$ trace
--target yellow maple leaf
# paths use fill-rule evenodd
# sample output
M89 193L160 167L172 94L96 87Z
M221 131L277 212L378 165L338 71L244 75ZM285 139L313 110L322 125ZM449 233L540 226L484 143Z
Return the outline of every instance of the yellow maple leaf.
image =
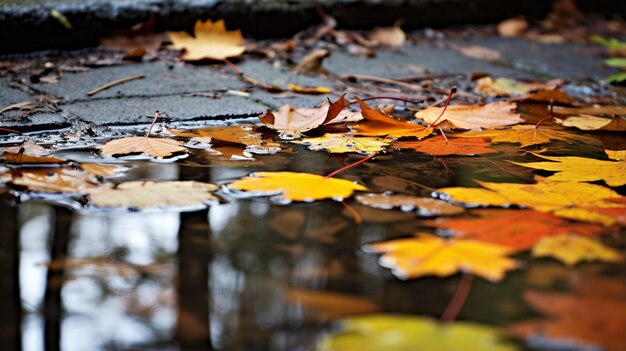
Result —
M258 172L250 176L229 184L228 187L232 189L255 192L259 192L263 195L274 194L280 194L279 197L286 200L303 201L309 202L316 200L329 198L336 199L341 199L349 197L355 190L366 190L368 188L347 180L332 178L327 178L323 176L313 174L292 172Z
M140 137L130 137L126 138L116 139L108 142L101 147L102 153L105 156L120 155L134 153L143 153L155 157L166 157L172 155L173 153L185 151L187 149L182 146L182 142L176 140L160 138Z
M216 185L208 183L204 183L193 181L167 181L163 182L143 181L132 181L118 184L114 189L108 189L100 191L91 192L89 196L90 203L95 206L102 207L117 207L141 209L164 207L194 207L203 206L208 202L217 201L217 198L210 193L218 189Z
M618 193L608 188L594 184L574 182L560 182L550 181L543 178L537 178L538 182L534 184L498 183L478 182L487 189L475 188L456 187L439 189L438 192L444 193L453 200L470 205L479 205L502 206L519 205L535 209L539 211L552 213L560 217L583 221L598 223L608 226L616 223L617 218L593 210L593 208L619 208L625 206L616 202L607 201L622 198Z
M615 160L617 160L626 161L626 150L608 150L609 149L605 150L605 154L606 153L608 158Z
M498 328L469 322L442 323L427 317L423 317L396 315L375 314L348 318L341 321L339 330L327 335L319 342L316 351L399 351L416 350L433 351L437 350L454 351L515 351L519 349L512 343L506 341L504 333Z
M414 238L393 240L369 245L366 249L373 252L382 252L383 254L379 261L381 265L392 269L393 274L402 279L414 278L424 276L433 275L444 277L463 272L477 275L491 281L500 281L504 276L506 271L517 268L517 262L506 256L511 252L507 247L471 240L451 240L427 234L425 235L418 235Z
M497 102L484 105L462 105L448 106L440 119L439 117L443 111L443 107L430 107L417 112L415 116L430 124L435 122L439 118L438 122L442 122L446 120L453 124L456 128L470 129L485 128L496 128L520 123L524 121L519 114L515 113L516 105L512 103L504 102Z
M308 145L309 149L314 151L325 150L332 153L347 153L352 152L364 154L370 154L379 152L385 150L392 140L383 138L373 137L356 137L352 135L328 133L321 137L311 138L304 138L300 141L291 141L294 143Z
M558 172L546 178L551 181L578 181L578 182L603 180L608 185L614 187L620 186L626 184L626 162L607 161L588 158L571 156L555 157L545 156L534 154L536 156L553 162L535 162L525 163L511 162L517 165L537 169Z
M478 131L470 131L454 135L457 137L465 137L470 138L479 137L483 137L491 139L492 143L519 143L521 148L522 147L546 143L552 140L560 140L570 143L578 141L589 143L594 143L595 139L588 137L545 126L537 127L534 125L518 125L505 129L498 129Z
M620 252L604 245L598 241L579 235L567 235L544 237L534 246L532 252L534 257L540 257L551 256L556 258L568 265L574 265L582 261L592 261L596 260L608 262L619 262L622 258Z
M176 49L185 49L182 58L187 61L194 61L206 59L220 60L241 55L245 51L242 34L239 30L233 31L227 31L223 20L212 22L210 19L205 22L199 20L195 23L194 30L194 38L186 32L169 32L168 35L173 44L172 47Z

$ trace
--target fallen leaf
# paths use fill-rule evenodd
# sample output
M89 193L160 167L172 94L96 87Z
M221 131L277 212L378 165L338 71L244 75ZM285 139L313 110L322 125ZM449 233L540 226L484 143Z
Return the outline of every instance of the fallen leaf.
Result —
M89 173L93 175L98 176L104 178L109 178L117 176L129 169L123 166L117 165L108 164L90 163L79 163L80 168Z
M39 103L30 101L23 101L25 102L16 103L5 107L0 110L0 114L11 110L18 109L23 112L22 113L22 117L26 117L33 111L39 109L43 109L45 106Z
M277 113L269 111L259 117L259 118L265 125L282 133L281 138L286 139L294 139L300 137L301 133L314 129L325 124L329 124L347 122L355 122L361 120L362 118L360 113L343 109L346 105L343 96L331 105L325 101L318 108L304 108L296 109L287 104L280 107Z
M24 187L31 191L35 191L55 193L85 194L102 188L106 188L111 185L99 182L91 173L78 169L66 167L60 167L58 168L32 168L11 170L0 175L1 182L18 186Z
M605 150L605 152L608 158L615 160L617 160L626 161L626 150Z
M157 157L166 157L178 152L183 152L187 149L181 145L184 143L171 139L144 137L128 137L110 141L101 146L102 154L105 156L121 155L135 153L143 153L150 156Z
M596 139L550 127L544 126L537 127L534 125L517 125L506 129L499 129L476 131L473 130L458 134L455 134L455 137L466 137L470 138L481 137L491 139L491 143L519 143L520 147L524 147L546 143L555 140L563 141L568 143L581 142L592 144L596 143Z
M583 114L578 116L572 116L565 119L555 119L556 122L566 127L574 127L581 130L604 131L612 131L621 132L626 131L626 118L618 116L611 118L606 118Z
M385 209L399 208L404 211L413 211L417 209L417 213L422 216L430 216L453 215L459 214L465 211L463 207L457 206L438 199L398 194L393 195L381 194L365 194L356 196L356 200L362 204L376 208Z
M491 145L487 138L445 138L442 136L433 137L418 141L396 141L392 144L394 148L403 149L412 149L416 151L432 155L440 156L449 155L477 155L497 152L498 151L489 147Z
M499 23L496 27L497 33L502 37L509 38L518 37L525 32L528 28L529 24L527 20L523 18L511 18L503 21Z
M188 130L184 130L166 129L169 134L180 137L188 137L192 138L201 137L208 137L215 141L221 141L236 144L240 144L248 146L257 145L261 145L263 142L261 134L256 132L253 125L239 124L241 125L222 126L218 126Z
M69 160L59 158L51 156L32 156L23 152L14 153L5 151L2 155L6 162L10 164L26 164L30 165L37 164L61 164L68 163Z
M506 271L518 268L517 262L506 256L511 252L507 247L471 240L451 240L427 234L419 234L412 238L395 240L368 245L364 250L376 253L383 253L379 261L382 266L391 268L394 275L401 279L414 278L433 275L440 277L446 277L460 272L477 275L493 282L499 281L503 279Z
M515 111L516 105L512 103L502 102L496 102L484 105L462 105L448 106L443 115L439 120L440 123L446 120L453 124L457 128L469 129L486 128L496 128L520 123L524 121ZM443 111L443 107L431 107L417 112L415 116L430 124L436 121Z
M340 322L340 330L324 336L318 344L316 350L321 351L399 351L418 350L433 351L437 350L446 351L517 351L518 349L515 345L506 341L504 333L498 328L467 322L441 323L431 318L410 316L377 314L365 316L351 317Z
M333 90L329 88L321 86L313 87L303 87L293 84L289 84L287 88L297 93L312 94L328 94L333 92Z
M366 191L365 187L347 180L332 178L328 178L318 175L305 173L287 172L258 172L242 179L229 184L228 188L256 193L260 195L279 195L280 198L288 200L312 202L316 200L329 198L336 199L341 199L349 197L355 190Z
M296 289L285 289L285 299L292 304L302 306L316 321L331 321L359 314L372 313L379 311L380 307L369 299L355 296L325 291L320 291Z
M392 140L383 138L373 137L359 137L347 134L336 134L326 133L322 137L310 138L304 138L299 141L292 141L293 143L307 145L310 150L317 151L324 150L333 153L352 153L350 152L365 154L377 153L385 150Z
M622 256L619 251L604 245L600 242L582 236L576 235L565 234L557 236L543 238L534 246L532 252L534 257L542 257L551 256L571 266L583 261L593 261L618 262L622 260Z
M507 78L500 78L494 79L488 76L478 79L475 90L479 93L491 96L501 96L522 95L527 94L531 91L543 88L545 85L541 83L527 83Z
M297 72L305 73L310 74L325 74L329 72L323 67L323 63L324 59L331 55L329 50L323 49L316 49L304 56L298 65L293 69Z
M616 105L592 105L594 106L574 107L568 107L554 106L554 113L561 115L574 116L585 115L589 115L598 116L605 115L613 117L615 115L626 115L626 106Z
M612 187L622 186L626 184L626 162L620 161L610 161L581 157L570 156L558 157L543 156L538 154L533 155L553 162L532 162L528 163L512 162L520 166L549 171L558 172L546 178L548 181L563 181L574 182L597 181L602 180L608 185Z
M600 349L608 351L621 351L626 350L626 339L623 334L626 329L626 305L623 300L626 295L626 286L621 279L593 278L595 279L580 279L575 287L576 294L530 291L524 292L524 299L536 310L546 317L524 321L508 326L507 330L514 335L536 341L540 339L544 344L549 343L558 347L569 345L576 349Z
M565 93L557 89L551 88L553 89L543 88L536 92L516 99L514 101L534 102L538 102L543 103L554 105L574 105L578 102Z
M404 31L398 26L394 26L390 27L375 27L370 36L370 39L380 45L392 47L400 47L404 45L406 41L406 35Z
M452 45L451 48L470 58L478 59L488 61L498 61L502 59L502 55L498 51L493 49L480 46L464 46Z
M0 147L0 154L7 152L14 154L22 153L31 156L43 156L50 155L51 151L37 144L30 140L27 140L21 144L13 146Z
M455 201L471 205L480 205L503 206L518 205L528 207L543 212L552 213L557 216L577 220L602 224L608 226L616 223L616 218L594 211L593 208L617 208L625 206L608 200L623 198L618 193L608 188L594 184L564 181L560 182L550 181L539 177L536 184L498 183L478 182L487 189L458 187L438 189L439 192Z
M588 236L597 235L603 231L604 227L594 224L571 222L550 214L531 210L484 209L472 210L471 214L478 217L466 218L440 218L423 222L426 226L433 226L450 233L456 238L470 239L493 244L504 246L516 252L530 249L541 239L566 234L574 234Z
M369 136L386 136L394 138L405 137L413 137L422 138L432 134L432 129L418 124L411 123L407 121L395 119L384 114L380 111L369 107L364 102L357 98L359 103L364 121L360 123L355 127L358 135Z
M196 21L194 28L194 38L186 32L169 32L168 35L173 44L172 48L185 50L181 58L187 61L194 61L206 59L219 60L223 60L230 57L235 57L240 55L245 51L242 34L239 30L233 31L227 31L223 20L219 20L214 23L209 18L205 23L200 20Z
M162 182L146 181L132 181L118 184L115 188L90 193L89 198L91 205L98 207L111 207L135 209L145 209L165 207L169 208L172 207L194 207L203 206L210 202L214 202L218 200L212 193L220 188L214 184L191 181L166 181Z

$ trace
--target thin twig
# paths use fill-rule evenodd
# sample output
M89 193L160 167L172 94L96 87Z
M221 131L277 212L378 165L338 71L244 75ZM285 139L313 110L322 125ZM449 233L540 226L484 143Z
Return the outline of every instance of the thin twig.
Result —
M223 59L223 60L233 71L239 75L243 76L244 74L244 72L236 65L226 58Z
M156 110L154 116L146 116L149 117L153 117L153 120L146 134L146 138L149 137L150 134L153 127L157 120L160 116L160 114L159 110Z
M325 176L325 178L330 178L344 171L360 164L369 160L373 158L378 154L374 153L364 158L353 163L343 167Z
M423 100L412 100L398 97L388 96L371 96L373 97L369 97L361 99L361 101L365 101L377 99L386 99L400 101L407 103L418 104L423 102ZM349 102L349 106L358 102L357 100L353 100Z
M145 78L145 74L140 74L132 76L131 76L119 79L106 84L100 87L95 89L88 92L87 93L88 96L92 96L102 91L129 81Z
M457 91L456 87L453 87L453 89L452 87L448 93L448 95L446 98L445 104L440 114L427 128L430 128L434 126L444 114L448 107L452 97Z
M21 132L16 130L5 128L0 128L0 131L8 132L9 133L22 134Z
M463 274L455 292L451 300L441 316L440 320L445 323L453 322L457 318L463 307L466 301L473 282L473 275L465 273Z
M354 222L357 224L363 223L362 222L363 220L361 215L351 206L344 201L341 202L341 203L345 208L353 217Z

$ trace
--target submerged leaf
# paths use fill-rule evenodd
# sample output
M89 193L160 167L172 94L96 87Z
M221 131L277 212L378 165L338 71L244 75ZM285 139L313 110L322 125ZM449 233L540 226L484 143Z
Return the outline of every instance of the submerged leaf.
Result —
M507 247L471 240L451 240L432 235L422 234L412 238L395 240L372 244L366 247L367 251L383 253L379 261L381 265L392 269L393 274L402 279L414 278L432 275L444 277L461 272L473 274L494 282L502 280L506 271L518 268L517 262L506 256L511 252Z
M341 199L349 197L356 190L368 190L365 187L347 180L332 178L327 178L323 176L313 174L289 172L258 172L250 176L229 184L228 187L232 189L255 192L259 192L264 195L273 194L280 194L279 197L289 200L300 201L311 201L328 198L337 199Z
M468 322L441 323L430 318L424 317L379 314L366 316L354 317L343 320L340 325L340 330L324 337L318 345L317 351L404 351L413 350L436 351L517 351L517 347L510 343L506 342L504 333L497 328Z
M199 20L195 23L194 30L195 37L190 36L187 32L168 32L173 48L185 50L182 57L185 61L195 61L205 59L222 60L231 57L235 57L240 55L245 51L242 34L239 30L233 31L227 31L223 20L219 20L214 23L210 19L205 22Z

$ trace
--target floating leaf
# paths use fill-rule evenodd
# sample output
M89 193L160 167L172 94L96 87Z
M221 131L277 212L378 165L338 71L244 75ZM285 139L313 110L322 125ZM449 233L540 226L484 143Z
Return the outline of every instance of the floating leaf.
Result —
M80 163L80 168L89 173L93 175L98 176L104 178L108 178L117 176L126 171L128 168L123 166L117 165L106 164L90 163Z
M429 128L402 120L398 120L384 114L378 110L373 109L366 105L364 102L357 98L359 103L364 120L356 126L357 134L367 136L387 136L392 138L407 137L413 137L422 138L432 134L432 128Z
M386 150L387 146L391 143L391 139L387 139L375 137L358 137L346 134L336 134L326 133L322 137L310 138L304 138L300 141L293 141L294 143L307 145L310 150L316 151L325 150L332 153L348 153L352 152L364 154L370 154L380 152Z
M105 156L121 155L135 153L143 153L155 157L166 157L178 152L182 152L186 150L186 148L182 146L182 142L176 140L161 138L139 137L130 137L126 138L116 139L108 142L101 147L102 153Z
M384 253L379 261L381 265L392 269L393 274L402 279L414 278L432 275L444 277L461 272L477 275L494 282L502 280L506 271L517 268L517 262L506 256L511 252L507 247L471 240L451 240L431 235L422 234L412 238L395 240L373 244L366 247L367 251Z
M11 146L0 147L0 154L7 152L14 154L18 154L22 153L31 156L45 156L51 154L51 151L37 144L30 140L26 140L25 142L19 145Z
M227 31L223 20L219 20L214 23L209 19L205 23L200 20L195 23L194 30L195 37L190 36L187 32L169 32L168 34L173 44L172 47L176 49L184 49L183 59L189 61L194 61L206 59L220 60L241 55L245 51L242 34L239 30L233 31Z
M254 132L254 125L242 125L218 126L189 130L184 130L166 129L169 134L180 137L188 137L192 138L197 137L209 137L213 140L217 140L235 144L252 145L260 145L263 141L260 133Z
M550 181L568 181L572 182L577 181L581 182L588 181L596 181L601 180L605 181L607 185L614 187L620 186L626 184L626 162L600 160L589 158L571 156L557 157L544 156L535 154L535 156L554 162L539 162L523 163L513 162L514 164L525 167L549 171L554 171L558 173L546 178Z
M9 171L0 175L0 181L14 185L24 187L31 191L36 191L54 193L60 193L83 194L103 188L109 187L111 184L104 184L98 181L91 173L78 169L66 167L58 168L28 168Z
M621 279L594 278L590 279L581 277L575 284L577 294L569 294L546 292L528 291L524 292L524 299L535 309L546 316L545 318L525 321L511 325L507 328L512 334L536 341L540 339L545 344L551 343L555 346L571 345L576 349L600 349L608 351L621 351L626 350L626 339L623 334L626 327L626 305L623 300L626 295L626 286Z
M219 188L214 184L191 181L166 181L162 182L144 181L132 181L118 184L114 189L108 189L90 193L89 197L91 205L99 207L114 207L134 209L144 209L164 207L195 207L202 206L209 202L213 202L218 200L211 192L215 191Z
M445 138L442 136L437 136L418 141L396 141L392 144L395 148L404 149L412 149L419 152L440 156L449 155L474 155L492 153L498 152L494 149L490 148L490 142L484 138Z
M514 112L516 105L512 103L504 102L496 102L484 105L462 105L448 106L444 114L439 120L440 123L446 120L453 124L457 128L469 129L486 128L496 128L520 123L524 121L518 114ZM443 107L429 107L429 108L416 112L415 116L430 124L436 121L443 111Z
M446 351L515 351L519 349L512 344L505 341L505 335L497 328L467 322L441 323L426 317L422 317L381 314L347 318L340 323L341 329L324 337L317 346L317 351L399 351L418 350L433 351L437 350Z
M622 198L619 194L608 188L594 184L575 182L556 182L539 178L536 184L498 183L478 182L487 189L458 187L438 189L438 192L444 193L454 201L472 205L481 205L502 206L519 205L532 208L542 212L548 212L560 217L603 224L607 226L615 223L617 218L594 211L594 208L613 208L626 207L623 205L609 200Z
M341 199L349 197L356 190L366 191L368 189L351 181L333 178L328 178L318 175L305 173L285 172L257 172L250 176L229 184L229 188L246 191L260 192L265 195L270 194L280 194L279 196L284 199L298 201L311 201L328 198L337 199Z
M470 131L454 135L457 137L466 137L471 138L478 137L482 137L491 139L492 143L519 143L520 147L524 147L546 143L553 140L558 140L570 143L577 142L595 143L596 139L545 126L536 127L535 125L517 125L510 128L504 129L498 129L478 131Z
M582 236L569 234L544 238L535 245L532 252L534 257L540 257L551 256L556 258L568 265L574 265L582 261L594 261L617 262L621 261L622 257L619 251L606 246L599 242Z
M551 214L530 210L479 209L470 213L479 217L465 218L442 218L424 222L423 225L431 225L443 230L451 232L455 238L470 239L504 246L516 251L524 251L530 249L541 239L564 234L575 234L589 236L601 233L605 229L599 225L583 223L574 223L560 218Z
M618 116L612 118L608 118L589 115L583 115L576 116L571 116L565 119L556 119L556 122L568 127L574 127L583 130L612 131L617 131L621 132L626 131L626 118Z
M394 194L396 195L376 194L365 194L356 196L356 200L362 204L376 208L385 209L400 208L404 211L412 211L416 209L418 214L424 216L451 215L459 214L465 211L462 207L450 204L442 200L431 198L421 197L410 195Z

